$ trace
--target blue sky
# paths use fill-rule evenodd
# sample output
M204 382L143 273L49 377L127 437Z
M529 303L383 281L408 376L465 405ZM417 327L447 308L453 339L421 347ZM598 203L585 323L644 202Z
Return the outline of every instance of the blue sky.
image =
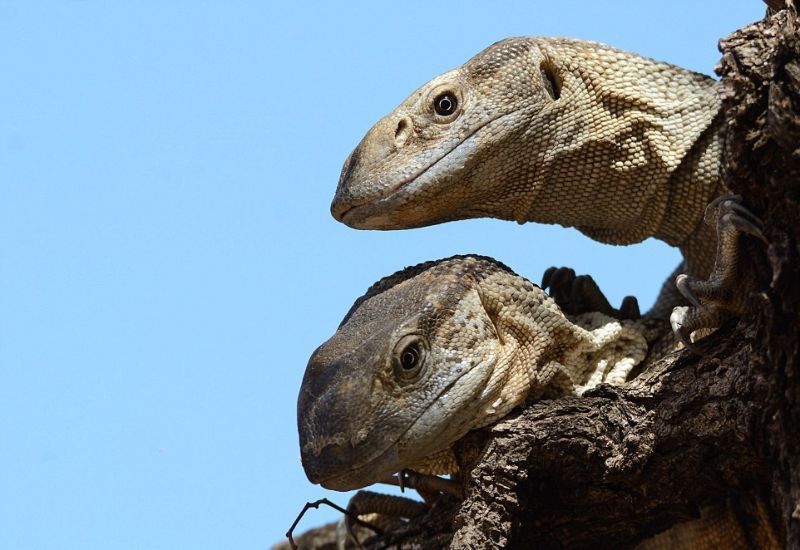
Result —
M295 418L296 395L309 354L331 334L354 299L379 277L420 261L469 252L493 255L536 282L548 265L569 265L594 275L614 303L632 293L647 307L680 255L656 241L625 248L604 246L562 227L479 220L399 232L360 232L336 223L327 212L343 160L373 122L429 78L458 65L494 41L512 35L558 35L594 39L711 74L718 57L716 40L764 13L758 0L643 2L519 2L403 3L135 2L0 2L0 470L0 549L99 548L264 548L279 540L305 501L327 496L343 504L348 496L310 485L300 467ZM311 512L301 529L334 519L333 511Z

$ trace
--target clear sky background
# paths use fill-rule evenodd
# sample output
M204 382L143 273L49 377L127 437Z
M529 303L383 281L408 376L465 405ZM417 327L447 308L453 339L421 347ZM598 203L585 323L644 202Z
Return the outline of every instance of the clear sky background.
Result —
M679 253L656 241L625 248L604 246L562 227L479 220L399 232L360 232L334 222L328 210L342 162L368 128L423 82L461 63L496 40L513 35L561 35L598 40L710 74L718 58L717 39L763 15L759 0L640 2L365 2L361 3L217 2L0 2L0 549L118 548L122 549L231 548L264 549L279 540L305 501L327 496L344 505L349 497L310 485L300 468L295 401L307 358L333 331L355 298L380 277L413 263L471 251L496 257L536 282L549 265L569 265L592 274L615 303L632 293L649 307L663 279L679 261ZM334 511L311 512L301 529L335 519Z

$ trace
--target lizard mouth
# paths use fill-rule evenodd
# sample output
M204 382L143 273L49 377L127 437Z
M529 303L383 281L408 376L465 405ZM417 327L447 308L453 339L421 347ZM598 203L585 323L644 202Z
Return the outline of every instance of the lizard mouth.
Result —
M372 196L356 199L343 197L337 192L330 209L335 219L351 227L367 229L390 229L418 227L425 224L425 222L406 224L391 219L391 214L397 206L410 201L409 196L422 187L441 185L448 180L442 172L442 167L446 166L452 173L464 169L472 153L476 148L476 142L483 130L518 111L514 110L491 118L476 128L468 135L408 178L395 183L390 183L380 192ZM338 185L340 189L348 183L346 179Z
M397 462L397 455L396 442L403 438L405 431L394 443L388 446L379 454L368 461L353 467L344 472L317 481L318 484L327 489L342 491L346 491L358 489L381 481L384 477L388 477L399 471L399 467L395 469L381 469L380 475L372 475L364 476L359 475L376 463L391 462Z
M397 446L417 425L424 416L430 411L432 406L466 377L471 374L478 376L481 371L491 368L493 362L484 362L471 369L466 371L447 385L431 399L430 404L396 437L382 449L377 451L367 460L354 465L344 472L327 477L316 482L324 488L341 491L355 490L381 481L408 466L410 462L422 459L426 456L416 456L410 459L401 457ZM443 440L435 437L437 446L442 446ZM445 445L452 441L446 441Z

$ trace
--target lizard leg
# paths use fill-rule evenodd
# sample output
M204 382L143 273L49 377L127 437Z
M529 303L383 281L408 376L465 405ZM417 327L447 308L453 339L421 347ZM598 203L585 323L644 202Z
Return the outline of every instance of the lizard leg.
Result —
M613 308L592 277L588 275L576 276L574 269L563 267L559 268L551 267L544 272L541 286L544 290L550 288L550 294L557 304L566 314L573 315L595 311L619 319L637 319L641 316L637 299L633 296L625 296L619 309Z
M347 532L337 535L341 547L344 539L348 537L361 547L356 531L355 517L370 515L370 523L387 531L402 518L411 519L424 513L442 493L450 494L459 499L463 499L462 487L458 482L433 475L422 474L409 470L403 470L396 475L383 479L381 483L399 486L402 490L407 487L417 491L425 502L421 502L407 498L360 490L348 503L347 510L350 515L344 516L342 525Z
M675 282L677 290L690 302L690 306L675 307L670 317L673 332L685 346L692 347L691 333L700 329L716 328L729 317L745 313L751 289L754 285L752 274L747 272L745 262L741 261L746 252L744 247L745 239L754 238L765 243L760 220L741 204L741 197L733 195L718 198L707 206L705 217L706 223L716 223L717 237L717 249L714 267L707 280L684 274L678 275Z
M426 504L408 498L362 490L357 492L350 500L347 507L348 514L343 519L344 530L337 528L337 546L345 549L348 536L359 548L363 548L356 532L356 523L352 517L369 516L369 523L384 530L388 530L395 526L402 518L410 519L418 516L425 512Z

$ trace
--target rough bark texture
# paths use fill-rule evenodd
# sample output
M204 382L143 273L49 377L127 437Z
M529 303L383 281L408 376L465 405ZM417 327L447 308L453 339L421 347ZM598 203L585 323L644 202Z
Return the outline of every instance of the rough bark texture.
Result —
M721 41L722 60L717 70L723 79L723 107L727 125L725 155L727 184L764 223L769 248L752 242L748 268L763 279L763 292L753 293L751 315L725 326L699 344L709 355L699 357L683 351L658 360L626 388L601 387L582 396L538 403L488 429L472 433L455 447L464 472L468 472L466 501L440 503L433 514L372 542L372 547L460 548L627 547L678 522L697 517L700 507L729 502L743 523L765 521L758 511L761 502L776 533L787 548L800 548L800 271L800 25L795 10L784 10Z
M755 434L754 443L770 465L769 478L763 485L770 490L770 502L777 524L790 548L800 548L800 203L800 22L795 1L792 8L782 11L763 22L741 30L722 42L723 59L718 69L724 83L723 105L727 122L726 151L727 178L730 188L740 193L765 222L766 234L771 244L767 252L773 273L766 299L758 305L752 325L755 329L758 346L750 358L751 370L757 369L768 379L767 394L764 400L756 404L763 411L764 421Z

